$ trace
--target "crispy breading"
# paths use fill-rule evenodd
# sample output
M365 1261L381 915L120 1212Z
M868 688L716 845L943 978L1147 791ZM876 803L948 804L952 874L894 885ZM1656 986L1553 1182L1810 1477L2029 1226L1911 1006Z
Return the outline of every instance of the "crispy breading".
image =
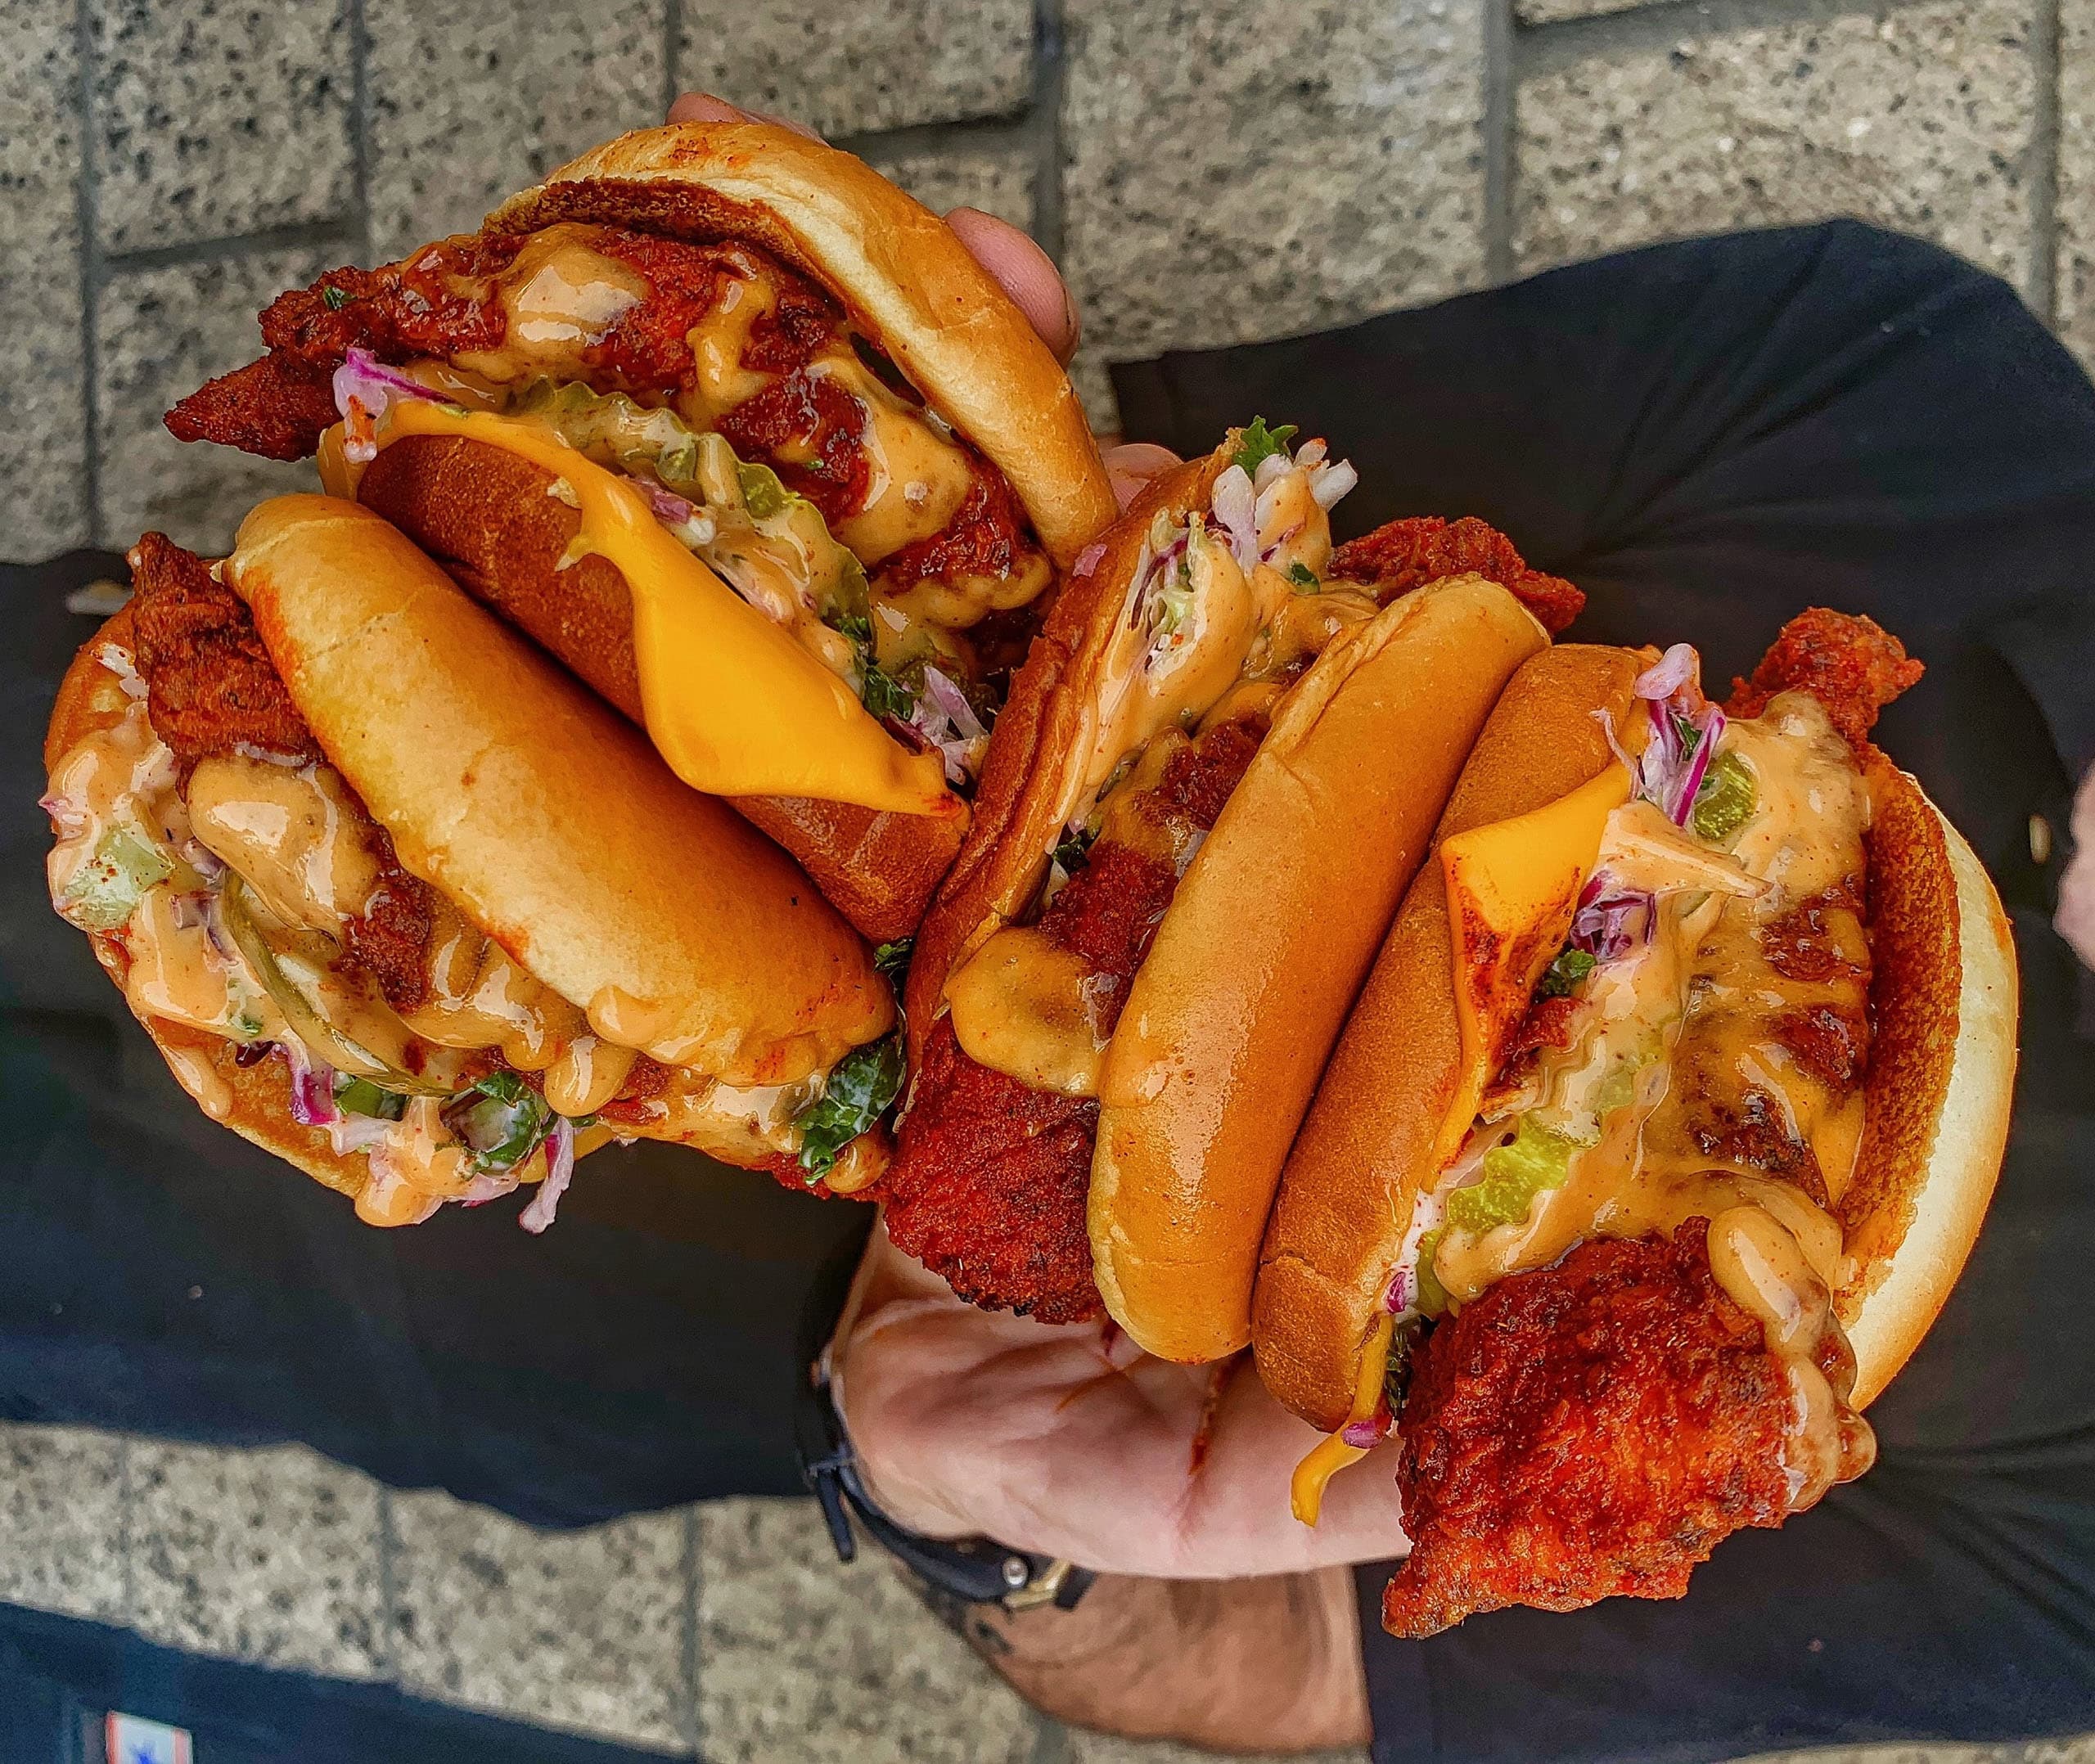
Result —
M1423 1638L1480 1613L1516 1604L1568 1611L1613 1595L1672 1599L1685 1593L1691 1569L1735 1529L1779 1525L1789 1511L1784 1443L1794 1401L1784 1363L1765 1347L1762 1325L1720 1289L1709 1268L1705 1220L1692 1219L1666 1239L1588 1240L1552 1267L1504 1278L1427 1337L1398 1427L1403 1444L1397 1474L1412 1551L1385 1591L1384 1625L1394 1635Z
M1569 627L1584 605L1585 594L1569 581L1531 569L1508 539L1481 520L1464 516L1452 522L1436 515L1395 520L1336 549L1327 573L1333 578L1369 586L1383 601L1444 578L1474 574L1497 582L1526 605L1554 636Z

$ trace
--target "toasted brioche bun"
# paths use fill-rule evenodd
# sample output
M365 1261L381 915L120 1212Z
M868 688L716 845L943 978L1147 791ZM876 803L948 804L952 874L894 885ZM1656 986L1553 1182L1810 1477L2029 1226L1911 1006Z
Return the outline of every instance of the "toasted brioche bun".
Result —
M1101 680L1151 520L1161 510L1177 518L1208 506L1214 480L1232 461L1228 443L1211 455L1173 467L1147 484L1124 515L1100 537L1101 551L1067 579L1009 691L978 785L971 827L918 932L908 980L906 1020L912 1071L943 1001L947 981L966 958L1031 902L1046 872L1048 853L1060 837L1064 803L1092 745Z
M893 998L862 943L790 862L727 808L679 783L641 735L455 587L442 570L378 515L333 497L291 495L262 503L244 520L224 578L250 605L264 646L321 748L392 838L402 865L435 888L530 973L582 1010L606 1037L739 1086L792 1082L891 1026Z
M399 527L475 597L505 615L639 727L644 726L629 587L617 565L593 552L561 568L561 559L582 524L580 512L547 494L554 476L541 466L481 442L456 437L407 435L385 447L362 474L358 500ZM862 934L879 942L911 932L961 844L966 817L904 815L808 798L728 798L735 809L795 857L827 898Z
M597 222L693 240L741 239L760 246L826 286L843 302L855 327L893 361L929 404L1002 470L1052 561L1063 569L1116 512L1111 488L1082 408L1066 375L1022 313L943 221L853 155L775 124L709 122L674 124L629 133L590 151L497 208L484 228L511 235L569 219Z
M1866 1084L1866 1127L1857 1175L1836 1208L1858 1272L1835 1305L1858 1357L1857 1407L1881 1391L1932 1322L1975 1240L2004 1146L2014 1061L2015 966L2005 919L1982 867L1913 781L1873 751L1865 766L1875 813L1867 841L1876 1032ZM1461 1057L1448 905L1439 866L1426 865L1408 890L1288 1159L1266 1239L1254 1304L1254 1343L1261 1379L1281 1402L1327 1433L1345 1424L1421 1185L1433 1177L1433 1149L1456 1097ZM1561 645L1522 668L1485 728L1435 839L1535 810L1569 794L1614 762L1593 709L1606 705L1622 727L1635 676L1653 657L1647 651Z
M1473 576L1442 580L1394 601L1371 620L1340 633L1277 706L1269 732L1182 881L1134 982L1104 1062L1088 1222L1097 1281L1108 1310L1141 1347L1162 1357L1192 1363L1219 1359L1248 1343L1259 1244L1287 1150L1348 1010L1471 749L1508 678L1549 641L1543 628L1501 586Z

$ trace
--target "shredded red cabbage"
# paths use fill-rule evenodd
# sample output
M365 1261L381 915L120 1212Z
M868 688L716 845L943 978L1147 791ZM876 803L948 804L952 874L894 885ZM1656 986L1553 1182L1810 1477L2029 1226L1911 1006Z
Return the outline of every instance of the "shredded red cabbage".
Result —
M1375 1415L1367 1420L1349 1422L1340 1431L1340 1438L1346 1445L1362 1450L1371 1449L1382 1442L1390 1431L1393 1418L1386 1406L1378 1407Z
M1592 955L1598 964L1611 962L1649 940L1653 925L1655 898L1647 891L1617 889L1606 871L1597 871L1581 893L1568 939L1570 946Z
M1699 657L1692 646L1681 642L1669 647L1659 662L1638 677L1633 689L1647 704L1651 731L1642 755L1633 762L1619 745L1606 711L1598 712L1614 751L1632 771L1638 795L1658 806L1677 826L1687 825L1726 721L1723 710L1704 698L1699 682Z
M1232 464L1216 479L1211 494L1211 506L1216 522L1228 535L1237 564L1248 574L1260 559L1255 510L1256 499L1250 475L1240 466Z
M1071 572L1073 576L1087 576L1094 569L1105 556L1106 547L1102 542L1094 542L1079 552L1074 560Z
M554 1221L559 1200L571 1181L574 1166L574 1128L571 1119L558 1116L545 1146L549 1172L519 1217L520 1226L534 1235L543 1232Z
M291 1075L291 1111L295 1123L304 1127L325 1127L337 1120L340 1113L334 1100L334 1071L327 1064L310 1060L293 1040L286 1039L283 1044Z
M345 421L345 453L352 462L367 463L376 456L376 425L394 399L402 397L443 403L441 396L403 371L381 362L367 349L352 345L333 376L332 389L337 409Z
M1393 1273L1384 1297L1383 1305L1385 1311L1392 1315L1397 1315L1409 1308L1412 1304L1415 1270L1407 1266L1399 1267Z

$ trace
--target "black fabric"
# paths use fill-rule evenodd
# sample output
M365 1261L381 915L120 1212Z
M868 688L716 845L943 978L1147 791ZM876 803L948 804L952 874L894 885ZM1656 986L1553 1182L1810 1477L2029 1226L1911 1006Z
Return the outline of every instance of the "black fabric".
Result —
M535 1239L516 1226L518 1197L390 1232L358 1225L346 1202L209 1122L180 1092L78 934L51 913L43 881L42 735L60 674L96 623L63 610L65 591L96 575L123 574L120 559L80 554L0 578L11 640L0 653L0 1115L11 1133L0 1151L0 1416L89 1424L231 1445L299 1439L399 1487L439 1486L543 1526L572 1526L719 1494L800 1492L791 1421L802 1298L826 1260L870 1228L870 1208L786 1193L771 1181L669 1147L606 1148L584 1162L551 1231Z
M1507 531L1533 563L1574 578L1593 596L1575 637L1698 644L1712 685L1750 667L1783 620L1813 603L1876 615L1929 665L1926 678L1884 717L1878 736L1970 836L2012 906L2025 983L2023 1060L2012 1146L1990 1220L1957 1294L1915 1360L1872 1412L1884 1450L1878 1469L1785 1528L1726 1542L1677 1604L1615 1600L1579 1613L1497 1613L1420 1645L1380 1631L1381 1566L1358 1576L1378 1759L1703 1759L1812 1743L1919 1738L2000 1739L2095 1728L2095 1336L2085 1307L2095 1232L2095 1044L2075 1032L2076 994L2088 979L2048 923L2061 858L2040 869L2029 855L2028 817L2041 812L2063 831L2071 782L2095 757L2095 389L2003 283L1927 245L1846 223L1692 242L1630 254L1322 337L1165 360L1116 375L1129 436L1198 451L1255 412L1327 435L1363 475L1340 514L1348 533L1405 513L1478 514Z

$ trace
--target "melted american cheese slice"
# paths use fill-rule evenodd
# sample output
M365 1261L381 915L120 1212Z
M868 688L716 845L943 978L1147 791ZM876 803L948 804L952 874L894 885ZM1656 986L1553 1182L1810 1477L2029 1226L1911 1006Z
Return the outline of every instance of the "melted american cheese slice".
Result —
M747 603L660 525L632 482L588 459L544 425L431 403L403 400L391 405L380 444L410 434L456 436L497 447L565 480L580 505L580 541L619 568L633 596L634 648L647 729L659 752L681 779L700 790L719 795L802 796L917 815L957 812L937 755L907 753L863 708L846 684L784 629Z
M1469 1133L1501 1046L1529 1010L1541 971L1560 949L1576 899L1595 868L1609 817L1629 799L1630 780L1624 767L1613 763L1588 784L1540 809L1448 837L1439 848L1454 948L1453 978L1461 1051L1456 1093L1435 1150L1435 1172L1450 1162ZM1314 1526L1329 1479L1367 1454L1334 1433L1298 1464L1291 1486L1291 1507L1298 1521ZM1380 1406L1393 1319L1384 1316L1366 1343L1349 1425L1372 1420Z

